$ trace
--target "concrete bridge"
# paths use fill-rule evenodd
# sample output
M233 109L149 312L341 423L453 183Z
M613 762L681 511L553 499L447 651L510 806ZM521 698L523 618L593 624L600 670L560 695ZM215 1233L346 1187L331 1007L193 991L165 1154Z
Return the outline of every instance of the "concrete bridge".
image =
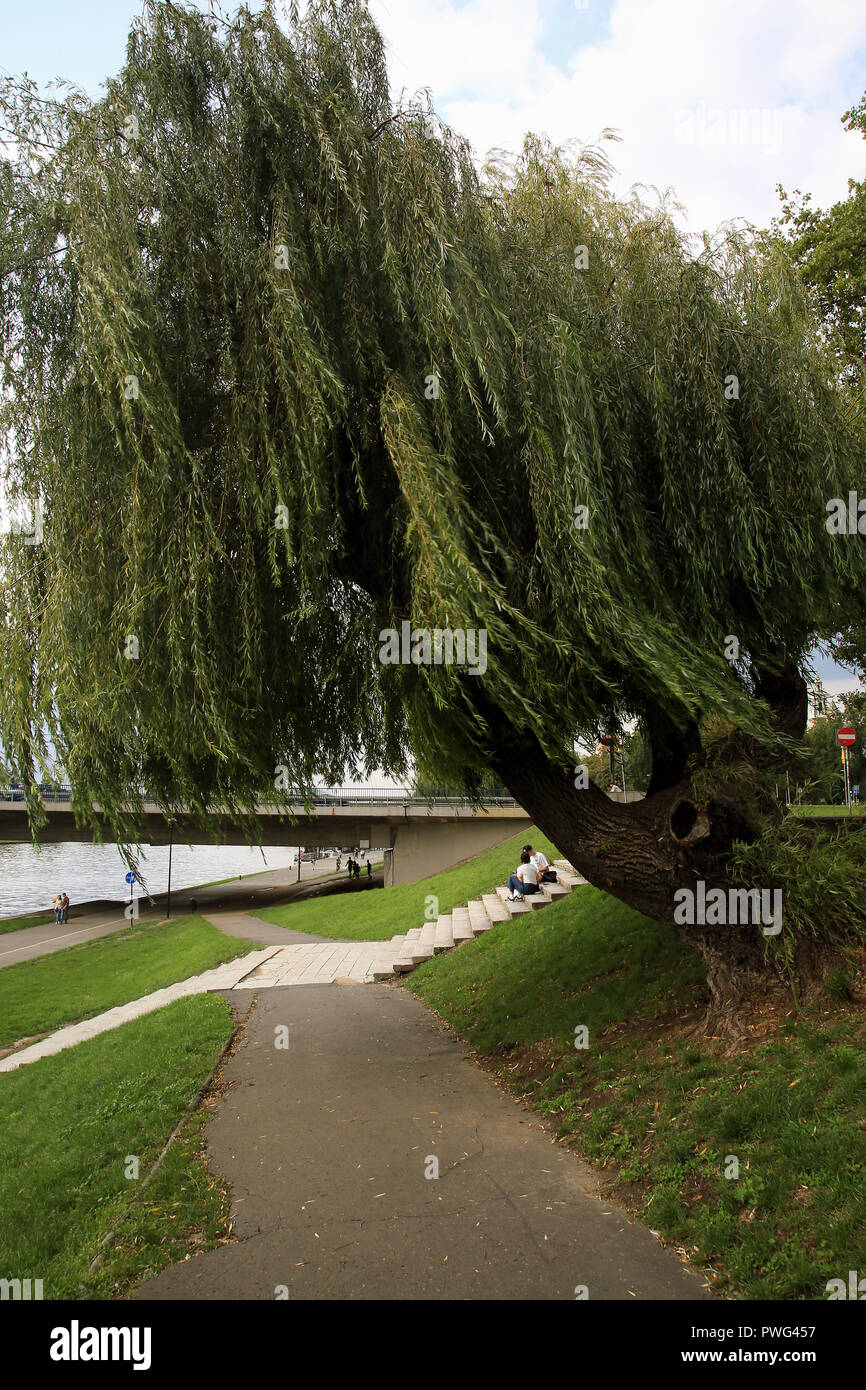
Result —
M461 791L448 788L425 797L407 789L338 787L317 789L312 805L288 801L275 806L263 802L255 808L264 846L385 848L385 886L414 882L447 868L529 828L531 821L524 810L508 795L486 797L480 810L471 809ZM247 846L250 837L225 814L215 809L205 832L182 806L172 810L170 817L154 802L145 801L138 834L141 844L180 844L213 843ZM42 788L42 801L49 821L39 836L43 842L92 842L91 829L76 825L72 804L72 788L62 785ZM30 841L31 833L21 789L0 787L0 841ZM107 843L112 841L112 831L94 806Z

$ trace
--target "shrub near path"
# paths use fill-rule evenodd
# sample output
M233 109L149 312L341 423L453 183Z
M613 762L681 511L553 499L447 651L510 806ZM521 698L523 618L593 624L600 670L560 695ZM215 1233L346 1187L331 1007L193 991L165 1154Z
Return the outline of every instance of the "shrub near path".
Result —
M866 1269L866 1062L862 1002L840 996L803 1016L771 1014L746 1044L734 1052L701 1032L706 990L699 964L669 931L588 885L528 920L520 918L416 969L404 982L476 1049L481 1063L547 1117L561 1139L599 1167L604 1188L711 1274L718 1294L767 1299L827 1298L826 1281ZM578 1047L580 1026L588 1028L587 1047Z

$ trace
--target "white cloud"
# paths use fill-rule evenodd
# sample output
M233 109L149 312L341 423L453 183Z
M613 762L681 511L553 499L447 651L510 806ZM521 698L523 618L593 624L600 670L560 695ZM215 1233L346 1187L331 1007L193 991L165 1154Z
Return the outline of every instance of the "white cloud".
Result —
M811 191L816 204L825 205L846 195L848 177L862 174L863 146L859 136L842 131L840 114L860 98L863 82L845 75L857 50L866 47L866 9L860 0L730 0L723 6L704 0L612 0L609 36L586 45L587 13L559 7L557 35L565 34L555 66L544 54L546 18L552 13L550 0L437 0L421 6L414 0L372 0L372 9L387 39L393 91L430 87L440 115L468 137L480 155L495 146L518 149L527 130L543 131L558 143L574 137L593 141L604 126L617 127L624 142L612 148L619 193L637 182L673 189L687 208L692 231L738 216L764 226L779 211L775 184Z
M831 698L846 694L852 691L863 690L864 685L853 672L849 677L840 679L836 678L827 679L822 682L825 693Z

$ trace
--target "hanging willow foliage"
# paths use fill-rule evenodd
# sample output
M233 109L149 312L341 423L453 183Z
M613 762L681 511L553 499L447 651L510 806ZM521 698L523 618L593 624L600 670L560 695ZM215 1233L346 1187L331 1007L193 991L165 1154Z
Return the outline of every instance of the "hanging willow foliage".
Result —
M864 543L826 533L826 501L855 487L862 446L854 404L837 387L808 304L783 253L730 230L695 249L664 208L612 197L602 151L559 149L529 137L520 156L477 169L470 148L421 102L392 106L381 36L364 5L323 0L284 29L270 8L225 19L152 0L130 34L125 66L97 103L77 92L46 102L29 81L5 81L0 98L8 153L0 166L3 430L8 491L43 508L43 543L12 533L2 549L0 740L10 772L32 787L50 739L75 786L81 814L97 799L122 836L139 790L205 812L216 800L241 813L272 792L279 765L295 787L363 765L401 772L407 760L463 773L481 765L491 703L559 760L571 760L573 736L658 707L675 723L721 714L763 740L773 738L747 668L781 647L800 660L815 636L838 630L846 603L864 607ZM381 665L379 632L407 618L418 627L486 630L487 670L475 677L455 665ZM732 633L745 654L738 666L723 654Z

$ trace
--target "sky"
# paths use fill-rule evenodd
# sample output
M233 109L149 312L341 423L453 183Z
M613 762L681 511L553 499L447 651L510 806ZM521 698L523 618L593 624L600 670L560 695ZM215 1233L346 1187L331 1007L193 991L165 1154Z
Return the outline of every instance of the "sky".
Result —
M843 130L841 114L858 102L866 86L866 0L552 0L371 0L371 8L386 39L393 98L429 87L439 116L467 136L480 158L493 148L518 151L527 130L548 135L555 142L597 142L604 128L616 129L620 141L607 147L616 169L614 188L620 195L641 183L649 200L670 189L684 208L680 224L694 233L737 218L765 227L780 210L776 185L810 192L817 207L846 197L848 177L864 177L863 137ZM102 80L121 66L129 24L141 8L136 0L0 0L0 70L26 72L43 84L61 75L98 97ZM822 659L818 664L828 690L851 688L852 678Z
M560 0L370 0L387 43L393 96L429 87L439 116L467 136L480 156L495 147L518 151L527 130L546 133L554 142L597 141L605 127L617 130L621 142L608 147L617 170L615 190L622 194L638 183L662 191L671 188L685 208L684 226L696 232L736 217L766 226L779 209L776 184L812 192L814 203L826 207L846 195L848 177L863 175L863 139L842 129L840 116L858 101L866 85L866 4L859 0ZM8 72L28 71L40 84L62 75L98 96L102 79L120 67L129 23L141 8L136 0L0 0L0 66Z

